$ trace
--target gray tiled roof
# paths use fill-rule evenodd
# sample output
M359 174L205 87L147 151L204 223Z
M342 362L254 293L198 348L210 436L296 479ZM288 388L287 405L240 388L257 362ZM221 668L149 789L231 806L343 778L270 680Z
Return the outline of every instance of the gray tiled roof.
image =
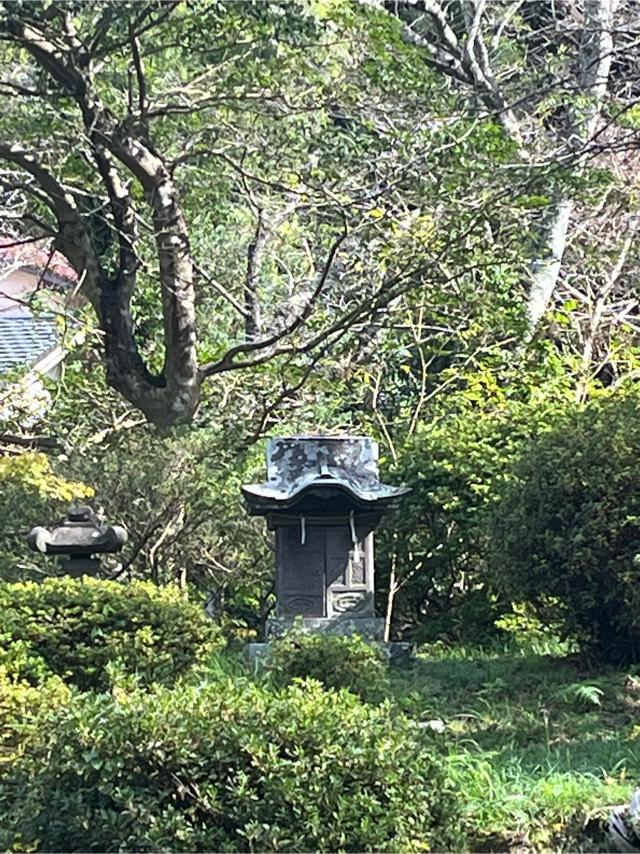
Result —
M59 343L53 316L23 317L4 317L0 316L0 374L17 367L31 365L47 352Z

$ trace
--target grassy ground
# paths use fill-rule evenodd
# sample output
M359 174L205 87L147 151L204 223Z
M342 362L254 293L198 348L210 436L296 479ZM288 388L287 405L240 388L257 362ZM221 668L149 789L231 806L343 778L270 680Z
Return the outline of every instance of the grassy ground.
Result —
M610 851L603 826L612 806L629 801L632 792L640 783L640 678L639 671L588 669L575 655L525 653L515 648L496 649L492 652L444 647L423 651L410 666L391 668L387 697L403 711L434 730L449 758L451 774L463 798L469 850L477 852ZM238 658L216 659L226 675L237 675Z
M452 774L463 795L472 851L606 851L602 822L612 805L626 802L640 778L640 680L623 671L587 671L576 659L513 652L475 653L467 651L438 650L422 654L411 667L392 673L390 694L403 710L434 728L443 730L439 736L450 756Z

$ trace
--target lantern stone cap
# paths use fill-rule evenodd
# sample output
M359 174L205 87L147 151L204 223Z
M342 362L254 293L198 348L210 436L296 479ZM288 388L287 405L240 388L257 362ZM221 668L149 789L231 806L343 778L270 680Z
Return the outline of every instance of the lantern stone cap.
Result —
M366 436L300 435L296 436L275 437L269 440L267 448L268 479L265 483L243 485L242 491L251 511L259 514L274 510L293 507L307 497L325 501L339 494L348 500L354 509L381 508L388 506L411 490L386 484L380 482L378 464L379 454L377 442Z
M119 552L128 539L128 533L123 526L107 526L100 523L91 508L85 505L72 505L69 509L66 519L59 525L51 529L40 526L33 528L27 536L27 543L32 550L52 555L86 556L94 554Z

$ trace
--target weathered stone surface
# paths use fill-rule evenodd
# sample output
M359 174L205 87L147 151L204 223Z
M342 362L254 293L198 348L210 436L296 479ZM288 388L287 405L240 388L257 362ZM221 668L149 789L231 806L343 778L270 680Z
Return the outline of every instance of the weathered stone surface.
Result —
M97 573L100 567L99 559L90 557L96 554L119 552L129 537L126 529L120 526L108 526L100 524L91 508L85 505L71 505L66 519L58 526L50 530L39 526L31 530L26 538L30 548L48 555L65 556L69 559L62 564L64 571L73 576Z
M391 666L407 666L415 656L415 648L413 644L402 642L384 642L374 641L384 652ZM261 666L268 664L271 645L269 642L254 643L247 644L246 649L246 655L248 659L257 669Z
M373 640L382 640L384 633L384 619L372 616L360 617L343 615L339 617L276 617L268 620L266 630L267 639L282 637L295 626L304 632L338 635L359 635L366 639Z
M411 490L385 484L380 481L378 467L378 444L368 437L342 436L298 436L273 438L269 442L267 450L268 479L266 483L243 485L242 490L252 514L262 515L268 510L287 509L310 495L323 501L322 494L329 498L345 494L361 508L391 504Z
M375 616L374 608L373 595L372 591L350 589L345 591L331 590L329 592L328 608L329 616L346 618L353 617Z

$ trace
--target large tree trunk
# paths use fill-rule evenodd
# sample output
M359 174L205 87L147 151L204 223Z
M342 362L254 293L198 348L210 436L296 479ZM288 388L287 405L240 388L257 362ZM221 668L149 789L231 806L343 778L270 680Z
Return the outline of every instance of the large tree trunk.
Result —
M4 22L9 35L35 58L39 66L78 104L83 120L87 139L109 202L112 220L119 246L119 259L115 270L105 270L93 245L86 222L71 191L43 166L38 157L16 145L0 145L0 156L20 166L36 180L59 225L55 248L64 253L78 274L82 289L96 312L104 337L106 370L109 383L157 425L169 425L191 419L199 403L201 380L196 354L195 299L187 226L177 188L161 156L144 140L135 137L120 127L97 93L93 84L92 59L86 47L76 37L70 13L65 20L65 34L49 31L46 23L18 14ZM131 307L139 263L135 248L137 238L135 204L130 186L131 176L139 181L151 212L158 259L164 334L165 356L163 370L155 375L148 369L138 347ZM118 172L123 167L130 173L125 181Z

